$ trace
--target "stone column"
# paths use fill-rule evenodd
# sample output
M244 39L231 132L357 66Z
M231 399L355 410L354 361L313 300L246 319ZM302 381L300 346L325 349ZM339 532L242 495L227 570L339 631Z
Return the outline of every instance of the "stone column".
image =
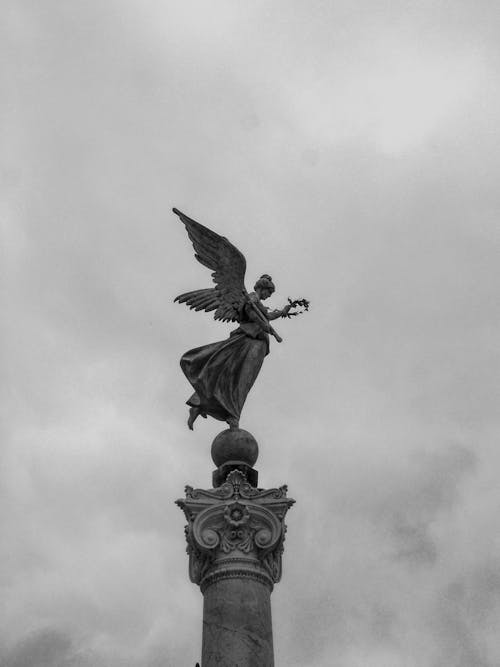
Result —
M286 528L284 521L287 510L295 501L286 497L287 486L267 490L257 488L258 473L253 467L258 455L257 443L249 433L240 429L228 429L217 436L212 447L212 456L218 468L213 474L213 488L207 490L185 487L186 497L176 502L184 511L188 523L185 529L189 559L189 573L191 581L199 585L204 597L202 652L202 667L270 667L274 666L270 597L274 584L280 580L283 546Z

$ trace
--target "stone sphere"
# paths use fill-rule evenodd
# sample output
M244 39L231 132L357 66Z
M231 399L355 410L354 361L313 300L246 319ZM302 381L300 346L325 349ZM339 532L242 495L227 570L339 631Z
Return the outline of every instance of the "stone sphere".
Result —
M223 431L217 435L212 444L211 453L213 461L218 467L228 462L241 462L253 467L258 457L258 444L250 432L238 428L236 429L228 429Z

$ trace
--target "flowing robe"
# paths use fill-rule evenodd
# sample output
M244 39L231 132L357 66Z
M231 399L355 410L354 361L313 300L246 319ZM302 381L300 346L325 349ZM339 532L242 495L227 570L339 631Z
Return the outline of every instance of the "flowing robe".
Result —
M265 357L269 351L269 335L249 304L245 304L241 313L240 326L230 334L228 339L196 348L185 353L180 362L182 370L195 391L186 404L200 409L201 413L222 421L232 419L238 421L247 396L258 375ZM252 293L250 297L267 321L267 308L261 303L256 294Z

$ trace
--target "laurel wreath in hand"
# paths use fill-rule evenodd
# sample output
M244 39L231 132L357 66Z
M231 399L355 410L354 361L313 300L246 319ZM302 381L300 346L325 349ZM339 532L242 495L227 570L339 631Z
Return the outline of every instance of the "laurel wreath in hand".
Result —
M294 308L299 307L303 308L303 310L292 312L288 311L281 316L289 318L302 314L304 312L309 310L310 303L306 298L292 300L291 298L288 298L288 301L290 308Z

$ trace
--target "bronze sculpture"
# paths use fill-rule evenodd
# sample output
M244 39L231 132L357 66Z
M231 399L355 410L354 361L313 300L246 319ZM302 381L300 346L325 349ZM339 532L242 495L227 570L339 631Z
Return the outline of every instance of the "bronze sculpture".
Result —
M241 411L247 396L256 379L265 357L269 352L269 333L279 342L283 341L268 322L277 318L294 316L304 311L290 311L300 305L307 311L310 303L305 299L290 300L282 309L269 311L262 302L274 293L275 287L270 276L264 273L255 284L253 293L248 294L244 284L246 261L242 253L225 238L190 218L174 207L173 211L183 222L194 247L196 260L213 271L212 276L216 286L212 288L196 290L179 295L175 300L196 310L215 311L214 319L239 323L238 328L232 331L228 339L190 350L181 357L181 368L194 389L194 394L186 402L190 406L188 424L191 430L196 418L209 416L228 423L231 428L238 428Z

